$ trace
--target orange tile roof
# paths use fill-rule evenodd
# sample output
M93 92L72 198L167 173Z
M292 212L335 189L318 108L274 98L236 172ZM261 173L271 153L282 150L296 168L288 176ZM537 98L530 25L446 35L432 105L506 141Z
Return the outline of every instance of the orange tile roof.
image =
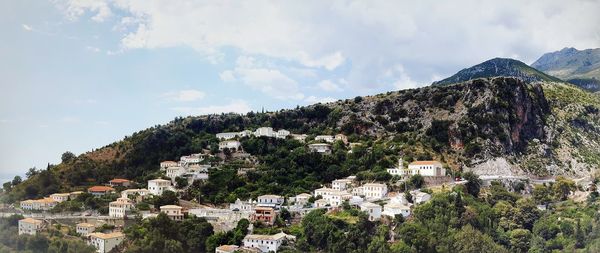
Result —
M114 191L115 189L111 187L103 186L95 186L88 188L88 192L103 192Z
M41 220L39 220L31 218L25 218L20 220L18 221L20 221L32 224L41 224L44 222Z
M111 183L121 183L130 182L130 180L119 178L115 178L115 179L108 181Z
M436 161L415 161L409 164L412 165L428 165L441 164L440 162Z

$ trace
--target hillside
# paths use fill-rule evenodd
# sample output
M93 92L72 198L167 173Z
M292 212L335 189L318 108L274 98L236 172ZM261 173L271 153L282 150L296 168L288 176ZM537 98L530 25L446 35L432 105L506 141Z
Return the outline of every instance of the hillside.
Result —
M468 68L466 68L447 78L433 83L432 85L445 85L462 82L479 78L487 78L500 76L509 77L518 77L526 82L545 81L554 81L559 83L560 79L551 76L537 70L520 61L507 58L495 58Z
M363 179L386 178L385 168L393 165L401 155L407 160L438 159L454 171L473 170L481 174L522 175L540 176L559 175L578 177L592 174L600 165L600 97L564 83L546 82L529 83L513 77L484 78L451 85L433 86L363 97L269 113L227 114L178 118L166 125L156 126L136 133L124 139L43 171L15 187L8 197L9 201L46 195L54 192L82 188L88 185L99 184L118 176L143 182L156 176L159 162L207 149L215 150L218 142L214 135L219 132L251 129L261 126L287 129L294 133L306 133L310 135L346 133L351 141L365 144L350 154L345 147L335 146L333 156L323 156L307 152L303 144L293 140L243 139L242 143L245 150L258 158L258 172L241 179L226 169L218 177L226 187L222 187L217 183L199 186L200 190L189 193L194 196L211 196L210 202L218 202L270 192L292 194L316 188L322 183L337 177L357 174ZM225 164L221 168L236 168L236 164Z
M531 66L550 75L555 76L590 91L600 91L600 48L594 49L578 50L574 48L565 48L559 51L544 54L537 60L531 64Z

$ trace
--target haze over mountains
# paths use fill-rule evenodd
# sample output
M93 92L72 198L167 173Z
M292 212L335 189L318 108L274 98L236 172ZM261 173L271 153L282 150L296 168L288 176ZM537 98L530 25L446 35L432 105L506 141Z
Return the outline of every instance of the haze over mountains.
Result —
M600 91L600 48L592 49L578 50L574 48L564 48L562 50L545 54L533 63L530 66L546 73L591 91Z

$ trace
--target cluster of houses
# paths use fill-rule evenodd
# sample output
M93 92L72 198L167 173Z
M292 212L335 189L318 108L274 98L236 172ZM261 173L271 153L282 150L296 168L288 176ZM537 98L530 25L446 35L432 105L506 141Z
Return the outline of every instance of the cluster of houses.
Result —
M284 139L288 137L305 143L308 136L307 134L294 134L287 130L283 129L275 130L270 127L260 127L254 131L246 130L239 132L231 132L217 133L216 136L221 141L219 144L219 150L227 149L237 151L241 150L241 143L235 139L249 136L266 137ZM346 144L348 144L348 138L343 134L338 134L334 135L319 135L314 138L315 143L308 144L308 148L313 152L331 154L331 143L337 141L341 141Z
M208 155L204 154L192 154L187 156L182 156L178 162L172 161L164 161L160 163L160 167L161 171L164 171L167 177L171 178L172 182L178 177L186 178L190 184L196 180L204 180L208 179L208 170L211 166L202 164L200 163L206 159Z

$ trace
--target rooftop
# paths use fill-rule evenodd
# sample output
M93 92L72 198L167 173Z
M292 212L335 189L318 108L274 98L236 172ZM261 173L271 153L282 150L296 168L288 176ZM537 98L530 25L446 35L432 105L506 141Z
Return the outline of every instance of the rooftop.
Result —
M163 209L182 209L182 207L181 206L173 205L163 205L165 206L160 206L161 211Z
M109 181L111 183L123 183L130 182L130 180L121 178L116 178Z
M80 227L95 227L95 226L94 224L86 223L78 223L77 226Z
M247 236L243 239L258 240L278 240L287 237L292 237L293 239L293 236L288 235L282 232L280 232L280 233L272 235L263 235L255 234L245 235Z
M283 198L283 197L279 195L268 194L264 195L258 196L258 198Z
M368 208L372 208L381 207L380 205L369 202L365 202L360 205L362 207Z
M147 181L150 182L171 182L168 180L162 179L158 178L160 179L154 179Z
M39 220L31 218L26 218L19 220L19 222L23 222L33 224L41 224L44 222L41 220Z
M239 246L235 245L222 245L218 247L217 246L217 250L225 251L229 252L233 252L238 249L239 249Z
M105 186L95 186L88 188L88 192L103 192L114 191L115 189L111 187Z
M102 239L106 240L107 239L111 239L120 237L124 237L125 236L123 233L119 232L107 233L109 234L96 232L94 233L89 234L90 237L93 237Z
M410 165L441 165L441 163L437 161L432 161L433 160L429 161L415 161L409 164Z

